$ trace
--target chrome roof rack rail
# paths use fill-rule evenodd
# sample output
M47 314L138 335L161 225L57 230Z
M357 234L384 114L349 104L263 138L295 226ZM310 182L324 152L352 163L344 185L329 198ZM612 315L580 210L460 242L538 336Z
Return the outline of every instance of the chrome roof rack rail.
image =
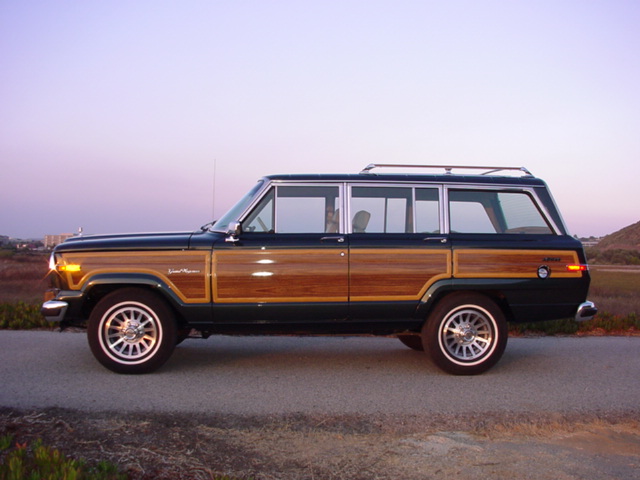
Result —
M518 171L524 174L524 176L533 176L529 170L524 167L507 167L485 166L472 166L450 165L423 165L401 164L369 164L359 173L364 174L369 174L375 168L411 168L434 169L444 169L446 174L453 174L453 169L472 170L485 170L479 175L488 175L503 171Z

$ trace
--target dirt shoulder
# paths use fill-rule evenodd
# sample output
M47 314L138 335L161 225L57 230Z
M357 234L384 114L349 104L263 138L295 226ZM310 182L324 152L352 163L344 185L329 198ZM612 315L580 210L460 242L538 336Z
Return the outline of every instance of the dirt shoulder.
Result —
M133 479L208 479L217 474L256 479L428 479L527 478L546 479L611 478L640 479L640 417L638 412L546 417L497 415L417 417L413 416L319 416L299 415L248 417L211 415L90 413L65 410L24 411L0 408L0 435L12 434L18 443L31 442L37 438L71 456L94 462L108 460L116 464Z

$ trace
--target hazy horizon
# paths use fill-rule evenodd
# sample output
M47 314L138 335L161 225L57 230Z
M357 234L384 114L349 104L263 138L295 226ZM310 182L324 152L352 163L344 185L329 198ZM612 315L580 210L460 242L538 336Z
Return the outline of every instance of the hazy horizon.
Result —
M638 221L640 162L640 2L626 1L413 1L195 1L70 1L65 3L42 1L0 3L0 163L0 234L18 238L34 238L84 229L84 233L193 230L221 215L263 175L281 173L356 173L369 163L441 164L523 166L548 183L571 233L582 237L607 235Z

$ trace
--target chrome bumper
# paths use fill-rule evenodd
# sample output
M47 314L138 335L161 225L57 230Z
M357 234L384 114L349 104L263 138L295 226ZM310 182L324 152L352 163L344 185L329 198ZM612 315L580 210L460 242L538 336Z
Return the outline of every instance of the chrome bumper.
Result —
M597 314L598 310L594 303L590 301L586 301L580 305L577 311L575 316L575 320L579 322L584 321L590 320Z
M56 300L51 300L43 303L41 309L41 313L47 321L54 322L59 322L63 320L68 306L67 302Z

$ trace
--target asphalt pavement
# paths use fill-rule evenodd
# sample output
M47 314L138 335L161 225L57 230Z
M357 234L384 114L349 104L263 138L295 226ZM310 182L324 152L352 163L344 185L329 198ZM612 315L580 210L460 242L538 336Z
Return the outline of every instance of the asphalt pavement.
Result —
M91 411L194 413L245 415L315 414L475 414L483 412L543 413L557 412L561 414L640 411L640 337L565 337L511 338L503 357L496 367L481 376L459 377L445 374L431 364L424 353L412 351L393 338L339 337L239 337L217 336L205 340L189 339L177 347L171 359L156 373L138 376L118 375L107 370L93 360L84 333L32 331L0 331L0 407L35 409L57 407Z

